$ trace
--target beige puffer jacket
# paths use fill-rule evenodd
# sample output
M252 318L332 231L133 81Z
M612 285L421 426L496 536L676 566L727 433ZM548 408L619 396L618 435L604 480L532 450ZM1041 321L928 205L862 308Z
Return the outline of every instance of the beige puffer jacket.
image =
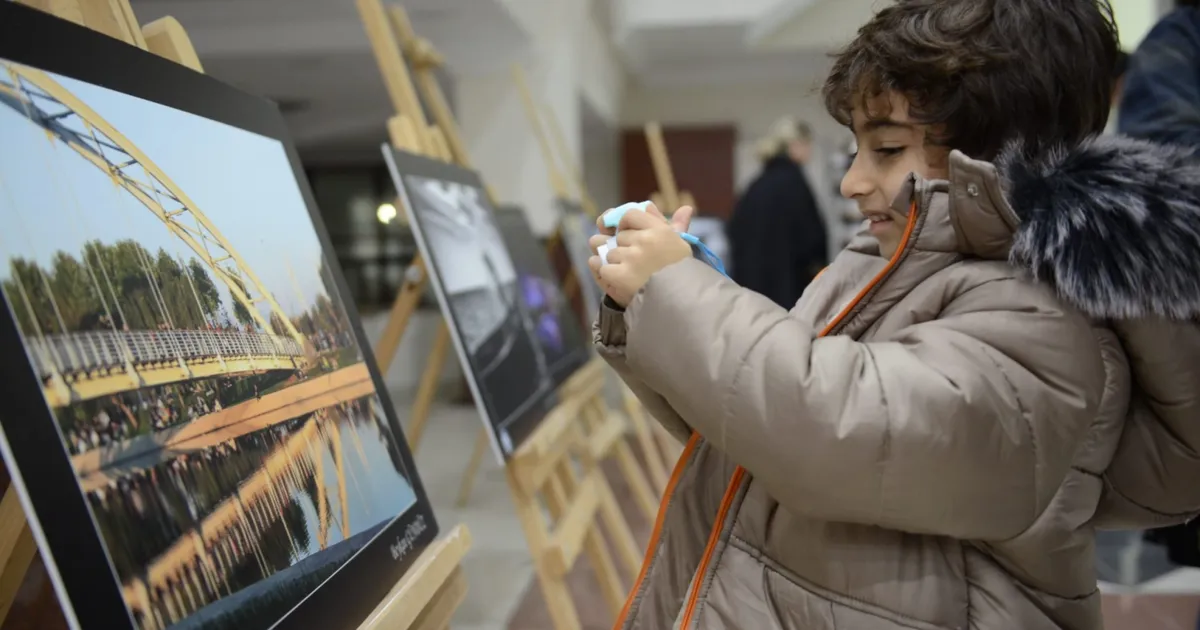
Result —
M659 271L623 313L604 307L594 332L601 351L653 414L687 445L670 481L644 567L617 627L629 629L944 630L1089 630L1103 627L1094 568L1094 528L1143 527L1183 521L1200 509L1200 329L1184 321L1200 314L1200 169L1173 151L1126 139L1105 139L1031 163L1018 160L1015 147L993 165L953 154L949 182L913 179L896 203L914 213L899 253L884 261L868 235L844 250L789 313L692 259Z

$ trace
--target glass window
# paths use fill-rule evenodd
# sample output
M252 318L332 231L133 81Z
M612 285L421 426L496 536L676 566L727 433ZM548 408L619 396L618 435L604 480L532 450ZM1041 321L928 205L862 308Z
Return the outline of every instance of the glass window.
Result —
M403 283L405 271L416 253L416 245L402 209L396 206L395 191L384 164L346 167L314 167L307 170L316 201L332 242L334 252L345 276L350 291L360 310L365 313L389 308Z

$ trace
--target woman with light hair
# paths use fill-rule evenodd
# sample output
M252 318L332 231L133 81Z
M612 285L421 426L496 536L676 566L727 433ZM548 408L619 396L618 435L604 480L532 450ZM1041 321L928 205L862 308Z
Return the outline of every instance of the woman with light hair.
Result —
M762 171L744 192L733 213L727 229L731 252L729 271L736 282L769 298L784 308L791 308L817 273L827 264L826 227L803 170L811 155L812 132L808 125L793 118L783 118L775 123L768 134L758 142L757 153L762 165Z

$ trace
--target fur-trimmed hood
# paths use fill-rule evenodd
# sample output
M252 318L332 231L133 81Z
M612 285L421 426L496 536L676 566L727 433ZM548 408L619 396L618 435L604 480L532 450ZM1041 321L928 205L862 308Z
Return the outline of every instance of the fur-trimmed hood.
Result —
M1181 149L1116 136L1098 138L1077 147L1047 152L1034 159L1025 157L1019 144L1010 146L994 161L1006 199L1019 220L1008 259L1057 291L1061 298L1094 317L1116 320L1160 315L1174 320L1200 317L1200 162Z
M1098 527L1130 529L1164 526L1194 517L1200 509L1200 486L1194 482L1200 471L1200 397L1195 386L1200 380L1200 193L1200 162L1186 150L1123 137L1101 137L1072 149L1053 150L1036 158L1023 157L1020 146L1011 146L993 163L1010 213L1018 218L1008 254L1010 262L1056 290L1059 298L1107 324L1119 341L1120 361L1111 350L1105 361L1108 396L1122 396L1122 383L1129 383L1126 414L1120 419L1121 437L1103 471L1104 488L1092 522ZM1076 460L1085 467L1105 462Z

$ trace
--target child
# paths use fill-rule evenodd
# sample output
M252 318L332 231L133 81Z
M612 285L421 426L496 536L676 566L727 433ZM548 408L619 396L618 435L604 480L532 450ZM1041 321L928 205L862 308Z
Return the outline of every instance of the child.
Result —
M698 259L657 213L627 212L606 264L590 259L607 297L594 333L599 349L662 424L687 444L670 481L644 567L617 626L630 629L935 630L1098 630L1103 626L1094 563L1094 529L1180 522L1200 511L1200 310L1200 168L1176 150L1127 139L1094 139L1105 128L1117 41L1107 0L899 0L876 14L837 59L824 90L829 111L856 134L859 151L841 186L843 194L856 201L869 225L813 283L790 312L730 282Z

